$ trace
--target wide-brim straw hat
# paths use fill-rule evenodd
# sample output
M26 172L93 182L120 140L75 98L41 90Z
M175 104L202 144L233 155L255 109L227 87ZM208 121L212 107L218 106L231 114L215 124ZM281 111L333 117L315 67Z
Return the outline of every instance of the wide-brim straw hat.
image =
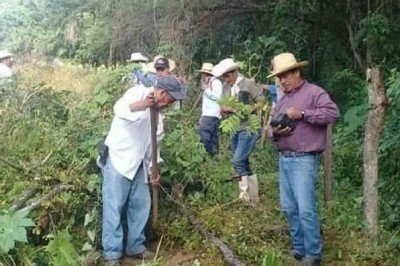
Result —
M140 53L132 53L130 59L126 60L128 62L148 62L149 60L148 58Z
M273 66L273 70L272 70L270 75L267 76L267 78L270 78L281 74L291 70L304 67L308 65L309 63L308 61L304 61L298 62L297 61L295 57L292 53L283 53L279 54L274 57L272 62Z
M0 51L0 60L2 59L9 58L14 56L13 54L7 51Z
M214 64L206 62L202 64L202 68L199 70L195 70L198 72L207 74L212 75L213 75L212 71L214 66L212 65Z
M231 58L228 58L221 60L218 64L214 66L212 73L215 77L219 77L233 70L237 70L239 67L239 65L235 63L233 59Z

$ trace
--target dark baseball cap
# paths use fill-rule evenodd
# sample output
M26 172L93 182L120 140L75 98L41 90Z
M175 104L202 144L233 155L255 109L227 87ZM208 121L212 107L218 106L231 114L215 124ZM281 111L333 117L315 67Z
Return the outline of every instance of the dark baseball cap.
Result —
M186 96L182 85L180 81L176 77L172 76L166 76L158 78L155 88L158 88L164 90L176 100L181 100L185 98Z
M154 64L154 66L156 69L159 68L170 68L169 62L167 58L162 58L164 57L157 59Z

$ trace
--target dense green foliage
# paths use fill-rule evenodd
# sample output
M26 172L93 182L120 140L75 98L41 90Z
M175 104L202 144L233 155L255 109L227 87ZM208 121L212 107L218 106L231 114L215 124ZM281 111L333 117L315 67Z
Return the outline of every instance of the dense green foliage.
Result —
M77 263L78 257L98 248L100 209L100 175L95 163L98 145L104 139L110 123L112 105L129 85L124 78L135 66L122 66L131 53L138 51L151 55L161 53L178 61L178 73L188 81L188 98L184 104L184 111L170 111L166 121L166 135L162 153L165 163L161 169L168 191L191 207L210 230L217 234L250 264L290 263L287 237L266 230L284 222L279 213L277 195L275 150L270 146L257 148L252 159L261 183L263 208L253 210L235 201L235 186L227 181L231 170L228 138L222 138L221 154L213 159L208 158L196 132L197 111L188 113L198 92L194 72L206 60L215 63L230 55L240 62L243 74L265 84L272 57L281 51L293 51L300 60L310 60L310 67L305 70L306 78L326 88L340 108L343 117L334 127L334 198L331 211L322 210L327 264L335 265L346 262L357 265L397 265L400 246L400 192L400 132L400 68L400 6L398 1L318 1L300 0L274 1L252 0L203 0L197 1L179 0L110 0L5 0L0 3L0 47L15 52L17 65L25 61L29 64L20 69L19 77L8 85L0 84L0 157L0 209L7 210L27 189L37 188L41 196L58 184L69 184L74 188L62 192L29 214L36 226L32 229L30 223L7 212L0 213L0 240L11 227L1 229L5 221L13 220L18 233L0 244L0 249L11 256L1 255L0 261L11 265L14 259L17 265ZM365 73L367 66L379 66L384 72L384 84L390 102L379 150L379 183L382 235L375 246L369 247L363 235L362 198L362 155L364 123L368 109ZM173 246L181 245L189 250L206 252L213 263L220 260L215 250L209 248L191 228L175 206L165 198L161 209L169 227L161 228ZM45 66L36 73L37 61L51 60L56 57L72 62L95 66L103 64L113 65L115 69L67 66L59 69ZM238 125L238 118L224 121L223 128L229 133ZM24 244L24 229L27 233L28 245ZM64 251L64 257L54 251L60 248ZM90 84L81 92L84 83Z

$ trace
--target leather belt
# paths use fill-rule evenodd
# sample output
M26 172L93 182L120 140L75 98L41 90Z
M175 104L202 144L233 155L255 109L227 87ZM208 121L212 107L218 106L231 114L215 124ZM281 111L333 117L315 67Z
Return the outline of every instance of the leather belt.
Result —
M318 155L321 153L319 152L306 152L290 151L279 151L279 154L283 156L290 157L307 156L311 156L309 155L313 156Z

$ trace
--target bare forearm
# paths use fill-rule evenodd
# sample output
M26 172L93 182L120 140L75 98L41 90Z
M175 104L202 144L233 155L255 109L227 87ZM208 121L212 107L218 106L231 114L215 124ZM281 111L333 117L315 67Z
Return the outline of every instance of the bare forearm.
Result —
M148 103L144 100L140 100L142 101L137 101L130 104L129 103L129 108L131 112L140 111L144 110L148 107Z

